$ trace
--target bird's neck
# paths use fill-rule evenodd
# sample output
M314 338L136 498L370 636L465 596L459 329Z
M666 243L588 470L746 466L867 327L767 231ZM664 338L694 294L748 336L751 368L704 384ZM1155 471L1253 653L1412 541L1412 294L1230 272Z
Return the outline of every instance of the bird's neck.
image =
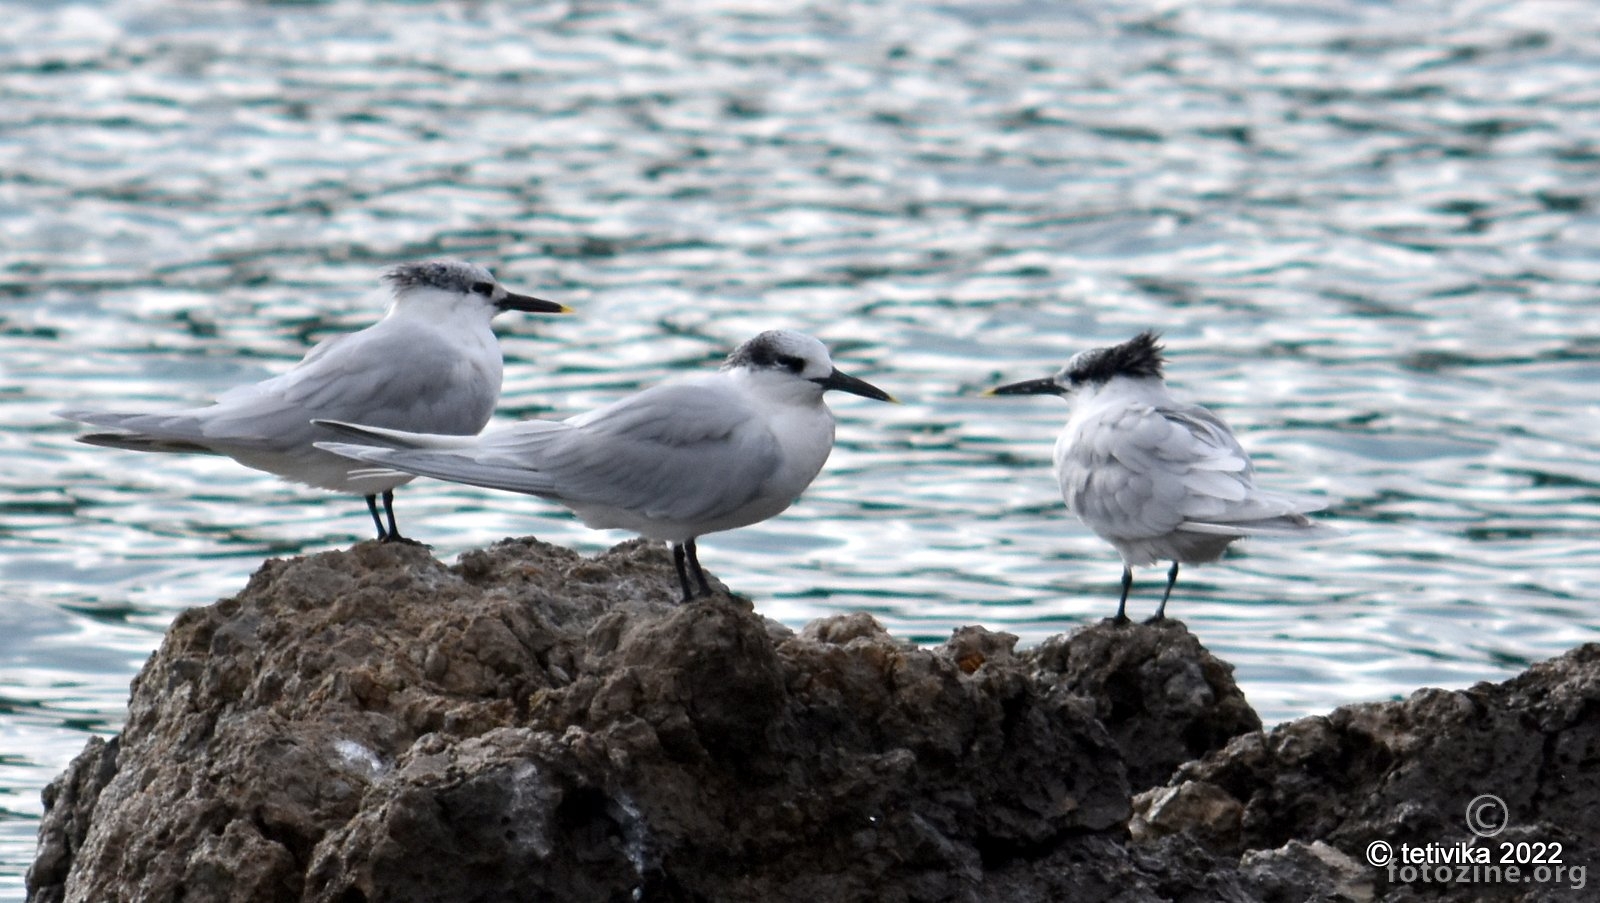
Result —
M407 320L418 320L438 323L463 321L488 323L489 318L480 299L469 296L419 290L395 296L385 318Z
M820 386L807 380L797 379L789 375L763 370L736 369L728 371L730 378L743 387L750 397L759 404L774 406L818 407L822 405L823 391Z
M1171 402L1172 398L1163 380L1158 377L1119 377L1106 382L1078 390L1077 408L1097 407L1103 405L1138 404L1160 405Z

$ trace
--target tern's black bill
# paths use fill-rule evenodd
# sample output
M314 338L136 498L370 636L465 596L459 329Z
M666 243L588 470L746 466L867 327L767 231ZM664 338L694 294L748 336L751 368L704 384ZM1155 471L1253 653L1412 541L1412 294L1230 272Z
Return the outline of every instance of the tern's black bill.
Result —
M524 295L509 293L495 303L500 310L514 310L526 312L559 313L569 313L571 309L562 304Z
M898 402L893 396L865 381L844 373L835 367L827 377L813 380L816 383L824 388L842 391L872 399L889 402Z
M989 396L1008 395L1026 395L1049 394L1059 395L1063 393L1061 386L1051 377L1046 377L998 386L990 389L982 394Z

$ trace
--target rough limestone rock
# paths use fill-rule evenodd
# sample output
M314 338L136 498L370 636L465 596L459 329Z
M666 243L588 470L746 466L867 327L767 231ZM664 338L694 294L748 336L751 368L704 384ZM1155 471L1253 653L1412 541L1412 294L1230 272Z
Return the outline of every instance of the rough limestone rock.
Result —
M1122 758L1089 700L1014 651L1015 637L967 627L941 649L919 649L894 639L865 614L823 619L799 634L754 615L748 602L722 594L679 607L671 564L662 548L631 542L593 560L527 539L507 542L446 567L417 547L375 544L263 566L240 596L182 614L135 684L127 726L115 743L95 742L53 788L30 888L35 900L236 900L979 899L983 886L1046 851L1122 829L1132 799ZM1132 872L1124 857L1090 865Z
M1600 645L1588 644L1537 666L1503 684L1482 683L1463 691L1421 689L1402 702L1357 704L1236 738L1220 750L1179 768L1167 784L1137 796L1131 833L1145 840L1179 834L1225 856L1297 843L1326 845L1364 860L1369 844L1476 848L1494 864L1518 864L1518 843L1544 850L1549 879L1465 884L1391 874L1387 868L1365 868L1380 899L1488 899L1555 900L1589 899L1587 866L1600 866ZM1476 800L1477 827L1493 836L1478 836L1467 821Z
M1263 732L1222 664L1179 625L1095 625L1020 652L1015 637L969 626L935 649L899 642L864 613L821 619L797 633L754 614L749 602L725 593L677 606L677 582L665 549L632 541L592 559L529 539L507 541L444 566L419 547L375 544L264 565L240 595L182 614L134 684L127 725L113 741L94 740L50 789L28 893L36 901L749 901L1190 901L1363 900L1392 891L1359 857L1367 839L1448 827L1436 779L1449 730L1477 738L1457 762L1463 780L1486 773L1483 756L1508 755L1502 790L1519 824L1587 829L1595 799L1593 691L1600 653L1561 660L1503 687L1474 688L1480 709L1422 695L1400 706L1360 706Z
M1169 620L1138 628L1130 624L1118 627L1108 620L1093 629L1045 640L1036 658L1051 680L1063 680L1095 703L1095 714L1111 733L1122 753L1135 792L1165 782L1176 767L1226 743L1231 738L1262 729L1260 720L1232 679L1233 666L1210 655L1179 621Z

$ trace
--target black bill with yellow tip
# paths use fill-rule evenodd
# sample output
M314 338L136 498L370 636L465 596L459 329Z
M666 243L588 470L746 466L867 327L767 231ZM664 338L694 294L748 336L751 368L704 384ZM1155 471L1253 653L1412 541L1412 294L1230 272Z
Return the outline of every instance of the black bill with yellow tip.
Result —
M898 403L898 399L867 382L834 368L827 377L811 380L825 389L838 390L876 400Z
M1062 394L1063 390L1053 377L1046 377L1002 385L986 390L982 395L987 396L1014 395Z
M495 302L497 307L501 310L512 310L539 313L571 313L571 308L561 304L529 296L512 293L507 293L504 297Z

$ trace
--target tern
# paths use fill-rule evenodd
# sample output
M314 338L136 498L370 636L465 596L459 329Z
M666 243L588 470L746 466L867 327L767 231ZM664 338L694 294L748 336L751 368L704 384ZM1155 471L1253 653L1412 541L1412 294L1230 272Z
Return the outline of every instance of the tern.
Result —
M314 448L314 443L337 435L311 422L316 419L348 420L386 427L455 435L475 434L486 425L500 396L503 362L500 347L489 322L500 311L567 312L565 305L507 291L486 268L471 263L445 260L401 264L382 277L393 294L386 316L369 328L321 341L289 372L223 393L210 405L166 412L136 413L72 409L54 412L60 417L114 430L80 436L78 440L91 445L148 452L217 454L296 483L364 496L381 541L402 541L393 510L393 489L413 479L412 475L355 466L349 459ZM380 495L387 523L378 513Z
M319 448L382 468L543 497L569 507L589 528L627 530L671 545L684 602L711 591L696 552L697 537L761 522L787 509L817 476L833 448L835 420L822 395L833 389L877 400L895 401L888 393L835 367L823 342L797 331L775 330L761 333L732 352L717 372L659 384L595 410L562 421L530 420L476 437L425 435L367 424L318 422L369 444L318 442Z
M1079 352L1054 376L1002 385L986 391L986 395L1050 394L1073 398L1073 410L1054 447L1054 471L1068 510L1119 552L1123 562L1121 595L1115 621L1124 623L1133 567L1171 561L1165 592L1152 621L1161 621L1182 564L1216 561L1233 541L1249 535L1308 536L1321 530L1305 514L1325 506L1316 501L1265 491L1256 486L1252 462L1227 425L1209 409L1173 399L1163 379L1163 349L1155 333L1145 330L1123 344Z

